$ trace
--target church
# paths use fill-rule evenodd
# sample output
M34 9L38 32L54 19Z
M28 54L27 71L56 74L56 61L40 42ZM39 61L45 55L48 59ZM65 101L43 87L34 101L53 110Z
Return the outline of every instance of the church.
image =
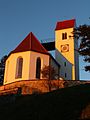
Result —
M22 80L41 79L42 79L42 75L41 75L40 71L46 64L46 66L50 66L51 65L55 67L57 75L58 73L60 77L66 80L79 80L79 61L77 49L78 49L78 42L76 38L72 37L71 38L73 29L74 30L76 24L74 19L70 20L62 21L57 22L55 30L55 60L51 55L44 47L39 41L36 37L31 31L26 37L14 50L10 52L6 61L5 71L4 80L4 84L12 83L13 82Z
M7 61L6 59L5 75L4 80L4 84L12 83L13 82L25 80L29 80L42 79L42 74L41 76L40 71L45 65L48 66L54 66L55 69L57 73L58 74L60 67L59 63L53 58L47 50L43 47L39 41L31 31L24 40L12 51L11 52L9 55Z
M15 49L10 52L6 61L4 79L4 85L10 84L18 81L33 80L31 81L36 80L43 79L42 77L41 70L45 65L48 66L52 66L55 68L56 72L59 76L59 78L61 78L64 80L79 80L79 59L77 50L78 48L78 42L76 38L72 37L73 36L72 33L74 29L76 26L76 21L75 19L71 19L71 20L60 21L56 23L55 32L55 58L53 58L53 57L49 52L40 42L32 32L29 33L25 38Z

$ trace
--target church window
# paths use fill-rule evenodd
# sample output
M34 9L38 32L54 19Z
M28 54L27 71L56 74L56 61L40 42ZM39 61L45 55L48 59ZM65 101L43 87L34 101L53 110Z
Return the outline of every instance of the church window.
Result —
M40 79L40 75L41 67L41 60L39 56L36 61L36 78L39 79Z
M18 78L22 78L22 73L23 63L23 59L24 58L20 57L17 59L16 72L16 76L14 77Z
M62 40L67 39L67 33L65 32L66 33L62 33Z

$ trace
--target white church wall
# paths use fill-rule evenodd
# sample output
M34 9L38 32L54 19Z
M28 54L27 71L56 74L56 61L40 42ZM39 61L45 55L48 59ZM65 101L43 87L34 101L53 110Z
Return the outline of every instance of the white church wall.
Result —
M28 52L23 52L11 54L8 58L6 62L4 80L4 84L6 84L14 82L23 80L27 80L36 79L36 62L37 58L40 58L41 60L41 70L43 66L46 65L48 66L49 64L49 55L44 54L36 52L30 51L26 51ZM17 78L15 77L16 73L16 71L17 61L18 57L22 57L23 59L23 65L22 72L22 76L21 78Z
M29 78L29 71L28 73L29 69L30 57L30 51L26 51L28 52L20 52L11 54L6 61L5 70L4 80L4 84L6 84L21 80L28 80ZM23 64L22 73L22 77L20 78L16 78L16 69L17 61L18 57L22 57L23 59Z
M29 75L29 79L36 79L36 62L37 58L40 58L41 60L41 69L45 66L43 65L47 65L48 67L49 63L49 55L44 54L32 51L30 53L30 65L29 72L30 70ZM42 78L42 76L39 77Z
M59 65L55 62L54 58L51 57L50 60L50 65L54 67L56 73L56 77L59 77L60 75L59 76L60 72L59 74L60 70L60 65ZM59 78L57 78L57 79L58 79Z

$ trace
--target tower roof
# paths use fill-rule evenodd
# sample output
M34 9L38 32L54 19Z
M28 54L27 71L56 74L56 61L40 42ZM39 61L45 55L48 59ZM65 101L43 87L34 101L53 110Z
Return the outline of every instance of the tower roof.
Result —
M57 22L55 30L60 30L70 28L75 27L75 19L73 19L69 20L61 21Z
M33 51L42 53L47 54L48 52L41 44L39 41L31 31L22 42L10 53L14 53L27 51Z

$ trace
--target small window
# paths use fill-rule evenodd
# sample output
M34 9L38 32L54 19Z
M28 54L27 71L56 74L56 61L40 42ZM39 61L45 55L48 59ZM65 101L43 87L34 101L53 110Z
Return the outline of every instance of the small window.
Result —
M21 57L20 56L17 60L16 70L16 74L15 78L22 78L22 74L23 62L23 58Z
M64 62L64 66L66 67L66 62Z
M64 38L64 33L62 33L62 41Z
M67 33L65 32L66 33L62 33L62 40L67 39Z
M65 79L67 77L67 73L65 73Z
M65 39L67 39L67 33L65 33Z

